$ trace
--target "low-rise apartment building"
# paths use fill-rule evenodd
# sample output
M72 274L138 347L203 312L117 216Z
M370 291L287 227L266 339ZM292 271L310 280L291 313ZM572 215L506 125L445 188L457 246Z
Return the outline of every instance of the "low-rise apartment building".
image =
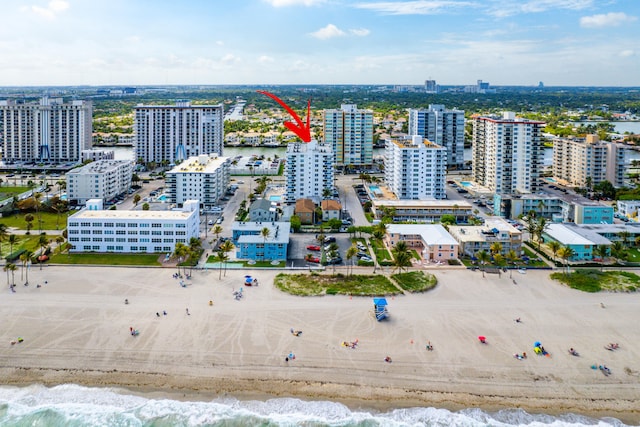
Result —
M404 241L410 249L416 250L423 260L430 261L439 261L444 262L458 258L459 244L445 228L439 224L389 224L387 227L387 232L385 239L387 246L392 249L399 241Z
M504 255L513 250L516 254L520 255L522 250L522 232L517 229L503 219L499 218L487 218L484 225L478 226L449 226L449 232L459 244L459 248L460 254L472 257L479 251L491 252L491 246L496 243L500 244L501 248L500 252Z
M270 260L286 260L288 248L290 228L291 224L287 222L234 222L232 225L232 240L236 248L236 257L239 259L246 259L259 261ZM264 229L268 230L268 236L263 234Z
M399 222L439 223L444 215L453 215L457 223L467 223L470 217L473 216L473 206L469 203L465 201L451 200L400 200L372 199L372 211L377 219L381 219L385 212L384 208L394 210L393 221Z
M216 205L220 198L224 196L228 188L230 179L229 171L231 162L229 157L221 157L214 153L208 155L201 155L190 158L171 169L166 175L166 185L170 203L180 206L187 200L199 200L202 208L210 208Z
M134 167L133 162L122 160L99 160L88 164L82 167L71 170L66 175L66 179L68 198L69 202L83 204L88 200L93 199L101 199L105 201L111 200L116 196L126 192L131 186L131 181Z

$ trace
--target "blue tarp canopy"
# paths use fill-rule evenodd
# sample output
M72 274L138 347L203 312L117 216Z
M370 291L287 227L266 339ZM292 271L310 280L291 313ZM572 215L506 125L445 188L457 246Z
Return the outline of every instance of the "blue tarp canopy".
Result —
M374 305L379 306L385 306L387 305L387 301L386 298L374 298L373 303L374 301Z

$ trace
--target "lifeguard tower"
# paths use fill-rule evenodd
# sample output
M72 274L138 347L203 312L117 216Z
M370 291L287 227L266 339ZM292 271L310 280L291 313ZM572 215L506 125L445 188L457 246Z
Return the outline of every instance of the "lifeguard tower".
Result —
M389 317L387 306L388 304L386 298L373 298L374 306L374 314L377 320L380 321Z

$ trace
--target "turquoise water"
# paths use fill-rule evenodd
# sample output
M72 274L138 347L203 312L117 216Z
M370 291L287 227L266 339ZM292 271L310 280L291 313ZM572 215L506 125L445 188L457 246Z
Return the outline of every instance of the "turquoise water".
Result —
M168 196L164 194L161 194L163 195L157 197L158 202L159 201L163 201L163 202L168 200Z
M380 187L379 186L375 186L371 185L373 186L369 186L370 191L374 193L378 192L380 191Z
M269 200L274 202L278 202L281 201L282 197L283 196L277 195L271 195L270 197L269 195Z
M557 181L553 178L549 177L548 179L547 177L547 181L555 183Z
M474 184L468 181L461 181L460 184L464 187L466 188L474 186L472 185Z
M598 419L572 414L554 416L542 414L530 414L520 409L487 412L477 408L471 408L453 412L445 409L429 407L418 407L392 410L380 412L363 409L351 409L340 403L328 401L308 401L292 398L280 398L261 401L242 401L231 397L219 398L208 401L181 401L132 395L123 390L83 387L71 383L50 388L39 385L24 387L0 387L0 425L20 427L25 426L123 426L130 427L209 426L263 426L267 427L286 426L327 427L331 426L352 427L403 427L458 426L470 427L493 426L499 427L526 426L580 427L585 426L626 426L615 418Z

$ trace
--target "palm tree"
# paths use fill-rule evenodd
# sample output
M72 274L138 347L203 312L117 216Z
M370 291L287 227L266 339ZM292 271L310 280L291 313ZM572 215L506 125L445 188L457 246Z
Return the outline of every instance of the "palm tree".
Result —
M541 243L543 239L543 235L548 227L549 225L544 217L540 216L537 220L535 224L535 229L534 233L537 239L538 243L538 251L540 251L540 249Z
M482 266L481 270L482 270L483 277L485 277L485 268L484 270L485 265L490 259L490 254L483 250L480 251L476 253L476 258L478 259Z
M223 231L223 227L220 225L215 225L212 230L212 231L216 236L216 241L219 241L220 235Z
M40 252L40 256L46 255L45 254L45 248L49 243L49 241L45 233L41 233L39 237L38 244L41 250ZM40 270L42 270L42 262L40 262Z
M406 252L400 252L396 254L393 260L394 271L398 270L401 272L412 265L411 262L411 257L410 253Z
M532 243L535 237L536 232L537 228L537 224L535 218L535 216L531 213L527 216L526 225L526 229L529 235L529 238Z
M217 253L217 257L220 264L219 271L219 280L221 280L222 274L223 265L225 264L228 259L228 257L226 253L220 248Z
M26 279L25 284L28 284L28 263L30 262L31 258L33 255L33 253L29 251L24 251L20 256L20 260L22 264L21 277L21 281L25 274L25 269L26 271Z
M622 242L618 241L615 241L611 246L611 254L615 259L618 264L620 260L625 257L626 253L626 249Z
M226 254L232 252L235 247L232 241L230 240L225 240L219 248L219 250L221 250ZM227 265L225 260L225 278L226 276L226 269ZM228 261L229 257L227 257Z
M594 250L594 254L598 256L600 258L601 266L601 272L603 269L604 263L609 251L609 249L607 245L601 244L603 245L598 245Z
M188 248L185 244L181 242L177 242L175 245L173 254L177 259L177 270L179 275L180 273L180 264L183 260L183 259L188 253Z
M493 255L494 262L498 268L498 272L500 278L501 275L501 269L503 266L505 262L505 260L504 256L500 253L497 253Z
M55 183L58 185L59 191L59 197L61 197L63 188L64 189L66 189L66 181L64 180L59 180Z
M42 230L42 216L40 211L40 207L41 203L40 200L43 196L42 193L36 192L38 193L33 193L34 205L35 205L36 215L38 219L39 227L39 231L41 234Z
M495 242L490 245L490 253L493 255L498 254L502 252L502 244L499 242Z
M511 263L512 267L514 267L517 260L518 260L518 256L514 250L509 250L506 255L505 258L510 265ZM508 271L510 271L510 278L512 278L512 274L513 268L512 268Z
M1 249L1 245L2 243L7 237L9 233L8 232L8 228L5 223L0 223L0 254L2 253Z
M14 253L13 252L13 245L17 243L18 241L18 237L15 235L14 234L10 234L8 237L8 241L10 245L10 254Z
M626 248L628 247L627 243L630 239L631 237L631 233L625 230L618 233L618 235L624 246Z
M11 273L12 280L12 284L16 285L15 284L15 272L17 268L17 266L16 265L12 263L8 263L6 267L8 268Z
M7 285L10 286L11 286L10 278L9 273L11 270L11 266L14 264L8 263L7 262L3 268L3 269L7 274Z
M575 255L575 251L570 247L566 246L563 246L558 250L558 254L563 260L565 264L566 270L567 275L569 271L568 260L571 258Z
M30 234L30 230L31 230L33 226L32 223L34 219L34 216L31 214L29 213L25 215L24 219L27 223L27 230L26 235Z
M270 236L270 229L267 227L263 227L260 232L260 234L263 239L263 260L265 260L266 250L266 241Z
M353 263L354 265L353 259L357 253L358 252L358 248L354 245L351 245L347 250L345 255L347 259L351 261L351 273L352 275Z
M561 247L561 245L558 241L554 240L550 240L547 244L547 245L552 252L553 256L554 264L556 260L556 256L558 252L558 251Z

